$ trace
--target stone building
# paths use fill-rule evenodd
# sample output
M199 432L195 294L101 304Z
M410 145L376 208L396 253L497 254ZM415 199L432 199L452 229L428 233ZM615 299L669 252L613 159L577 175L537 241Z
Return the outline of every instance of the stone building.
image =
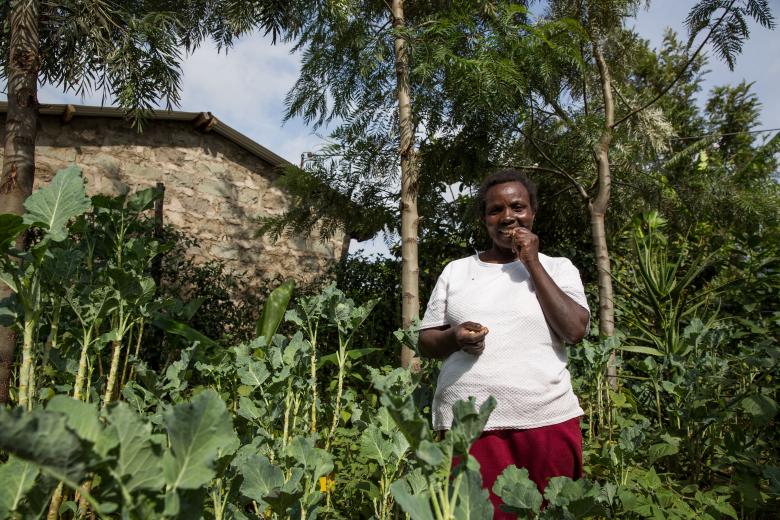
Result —
M198 246L189 251L197 260L222 260L233 270L254 277L292 277L306 282L323 271L326 265L341 258L346 252L350 239L342 234L322 243L314 232L309 238L283 238L275 242L266 237L256 237L258 217L283 213L290 203L288 195L274 184L289 162L206 113L159 111L150 118L141 134L133 129L120 110L112 108L66 105L40 105L40 123L36 146L36 185L48 182L56 171L74 163L82 169L90 196L98 193L115 195L155 186L159 181L165 185L164 221L180 229L198 241ZM0 129L4 128L7 103L0 103Z

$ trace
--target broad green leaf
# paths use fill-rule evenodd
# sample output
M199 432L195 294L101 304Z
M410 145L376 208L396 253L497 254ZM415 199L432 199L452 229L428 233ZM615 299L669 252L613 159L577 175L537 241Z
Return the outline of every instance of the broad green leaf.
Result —
M601 496L601 486L585 479L573 480L567 477L554 477L549 480L543 496L548 502L550 506L557 506L573 514L575 518L589 517L602 511L598 500L604 500Z
M434 520L430 499L430 495L426 492L422 493L413 493L409 484L405 478L393 483L390 487L391 492L395 500L405 513L410 515L411 520Z
M170 490L185 489L195 489L208 483L214 476L214 462L230 448L237 444L237 437L232 425L232 419L224 403L214 390L208 389L194 397L190 402L176 405L163 415L163 423L168 433L170 445L170 449L164 453L162 462L165 481Z
M452 427L447 434L447 438L452 440L454 453L460 456L466 456L471 445L481 434L490 415L496 405L496 399L491 396L481 405L479 410L476 409L476 400L472 396L466 401L462 400L457 402L453 405L453 422Z
M0 281L10 288L14 293L19 293L19 288L16 280L11 272L0 271Z
M38 410L28 412L19 407L9 412L0 408L0 422L3 426L0 430L0 448L22 459L33 463L45 472L59 478L67 479L72 483L78 483L85 474L86 466L91 457L91 452L87 447L67 425L67 418L60 413Z
M504 501L502 509L509 512L514 512L525 516L529 511L533 513L539 513L542 503L542 496L534 482L530 480L528 470L524 468L519 469L514 465L510 465L497 478L492 491Z
M648 464L652 464L660 458L675 454L679 452L679 448L677 444L665 442L652 445L648 448Z
M391 444L393 452L397 460L401 460L409 448L409 444L404 435L399 431L394 431L391 435L391 440L389 441Z
M416 452L417 457L430 466L437 467L444 463L447 458L442 448L441 443L437 443L426 440L422 440Z
M387 466L391 455L393 451L393 447L384 437L378 427L372 424L367 427L363 432L360 438L360 455L370 460L374 460L382 467Z
M252 421L265 418L265 414L261 411L253 401L247 397L242 396L239 400L239 406L238 415Z
M141 212L151 208L156 200L162 198L163 194L155 188L151 187L146 189L137 191L129 195L126 200L126 205L129 210L136 212Z
M237 373L242 383L251 387L256 388L262 385L266 381L270 374L263 362L251 358L246 360L245 364L239 367Z
M482 481L479 471L466 471L463 475L459 487L458 498L455 508L454 514L455 518L466 520L473 519L475 520L488 519L492 517L494 513L494 509L489 497L489 491L483 488Z
M152 425L144 421L130 409L126 403L120 401L110 411L109 415L110 427L117 437L119 444L118 455L113 470L127 493L131 494L138 489L160 489L164 483L163 474L160 457L156 455L150 439L152 435Z
M757 424L766 424L773 419L778 412L778 403L766 395L760 394L756 394L747 397L742 400L740 404L742 409L750 416L752 421Z
M304 437L294 437L287 448L287 455L299 464L303 466L312 479L316 479L329 473L333 470L333 463L332 456L326 451L316 447L313 439Z
M252 500L264 503L264 499L273 492L282 488L285 484L284 475L281 469L271 464L267 457L255 454L241 462L238 468L243 478L240 488L241 494Z
M9 518L11 512L15 512L26 495L32 488L39 473L39 469L33 464L11 456L6 463L0 465L0 497L0 518Z
M46 406L47 411L62 413L66 416L67 426L75 432L79 437L92 443L96 443L103 429L100 423L97 410L94 406L82 401L77 400L69 396L60 394L53 397Z
M269 339L273 337L284 317L295 286L295 280L288 279L270 293L264 304L260 319L256 322L256 336L262 336Z
M47 237L53 241L61 241L67 238L67 224L70 219L84 213L90 209L91 205L90 199L86 195L84 184L80 169L74 165L58 172L50 184L36 191L25 200L24 205L27 211L23 217L24 224L40 226L47 230Z
M19 235L26 227L21 216L10 214L0 214L0 250L4 251L13 243Z

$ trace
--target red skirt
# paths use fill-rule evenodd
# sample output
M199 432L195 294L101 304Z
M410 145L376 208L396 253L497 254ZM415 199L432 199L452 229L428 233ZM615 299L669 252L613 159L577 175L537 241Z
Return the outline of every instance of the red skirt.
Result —
M574 418L562 423L543 427L521 430L495 430L484 432L481 437L474 442L469 452L480 464L483 484L490 492L490 497L495 509L494 520L515 519L516 515L502 512L498 506L503 502L492 491L495 481L505 468L513 464L519 468L526 468L542 494L550 477L563 476L578 479L582 477L582 437L579 418Z

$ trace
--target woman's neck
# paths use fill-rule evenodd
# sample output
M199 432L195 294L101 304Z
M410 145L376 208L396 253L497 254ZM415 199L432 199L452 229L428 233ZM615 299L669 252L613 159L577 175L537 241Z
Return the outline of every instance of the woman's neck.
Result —
M492 247L479 255L479 259L483 262L501 264L510 263L518 259L516 255L511 249L498 248L494 243Z

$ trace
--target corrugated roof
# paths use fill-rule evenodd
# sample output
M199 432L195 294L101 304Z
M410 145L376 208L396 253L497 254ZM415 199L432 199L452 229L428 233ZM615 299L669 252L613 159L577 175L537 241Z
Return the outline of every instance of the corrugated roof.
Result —
M291 163L238 131L220 121L209 112L188 112L164 110L157 110L148 116L150 120L178 121L191 122L196 129L219 134L254 155L274 166L287 166ZM62 116L68 121L75 117L92 117L125 118L125 112L119 108L82 105L54 104L39 104L39 111L41 115L57 115ZM8 102L0 102L0 113L7 112Z

